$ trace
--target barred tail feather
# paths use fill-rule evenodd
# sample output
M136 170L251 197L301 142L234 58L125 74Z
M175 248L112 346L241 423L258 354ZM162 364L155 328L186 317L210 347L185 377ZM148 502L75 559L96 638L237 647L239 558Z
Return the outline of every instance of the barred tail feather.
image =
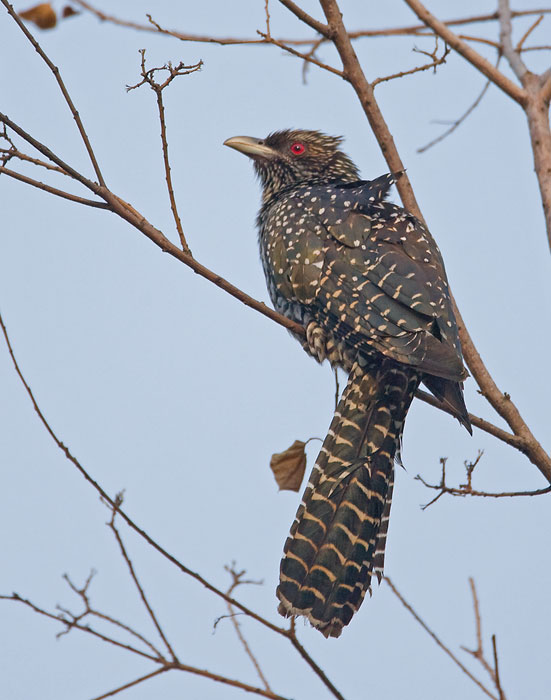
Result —
M405 418L420 378L411 368L398 366L389 359L375 368L354 366L313 470L284 549L277 595L280 601L279 611L283 616L303 615L326 636L338 637L360 606L370 585L372 573L382 576L393 480L394 459L399 443Z

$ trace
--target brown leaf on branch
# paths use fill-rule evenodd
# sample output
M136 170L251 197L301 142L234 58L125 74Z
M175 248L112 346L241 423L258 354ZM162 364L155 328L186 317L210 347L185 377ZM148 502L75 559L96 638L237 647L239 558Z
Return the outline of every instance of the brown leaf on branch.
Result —
M52 7L50 3L40 3L25 11L19 13L20 17L33 23L41 29L51 29L55 27L57 23L57 16L55 11Z
M304 449L306 443L296 439L291 446L281 453L274 453L270 461L270 466L280 490L287 490L298 491L303 480L306 464L306 455Z

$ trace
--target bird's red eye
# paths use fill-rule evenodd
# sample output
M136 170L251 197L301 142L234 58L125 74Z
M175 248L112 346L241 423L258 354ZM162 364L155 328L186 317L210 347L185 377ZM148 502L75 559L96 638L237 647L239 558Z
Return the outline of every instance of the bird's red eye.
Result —
M298 142L296 142L291 145L290 149L294 156L295 155L300 155L305 152L305 147L302 143Z

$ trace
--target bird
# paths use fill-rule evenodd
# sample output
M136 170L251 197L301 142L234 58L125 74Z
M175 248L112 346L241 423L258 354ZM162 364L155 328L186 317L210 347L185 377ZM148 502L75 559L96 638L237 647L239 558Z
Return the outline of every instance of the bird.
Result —
M295 334L308 354L348 373L348 379L314 466L284 548L277 591L278 611L285 617L303 616L326 637L338 637L360 607L374 576L381 582L394 479L394 462L401 464L401 444L406 414L421 382L440 400L441 404L473 434L463 395L463 381L467 378L443 260L437 245L424 224L410 212L387 200L390 188L403 173L389 173L372 180L362 180L355 164L341 148L343 139L314 130L286 129L274 132L262 139L243 136L230 137L223 144L250 157L262 188L262 200L257 219L260 256L274 309L303 327L305 334Z

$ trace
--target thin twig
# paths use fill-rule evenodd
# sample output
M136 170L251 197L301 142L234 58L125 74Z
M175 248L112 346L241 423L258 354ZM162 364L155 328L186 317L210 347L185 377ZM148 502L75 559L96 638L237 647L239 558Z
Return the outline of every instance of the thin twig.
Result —
M265 11L266 31L266 35L271 38L270 22L269 1L270 0L265 0L264 7Z
M382 579L387 583L391 590L398 599L419 624L435 642L454 662L485 694L494 700L499 700L492 692L465 667L453 653L438 637L427 625L398 591L389 577L386 576Z
M63 619L63 621L68 627L55 636L59 638L69 633L72 627L88 616L92 616L105 621L116 627L123 630L142 642L154 653L156 658L164 661L164 657L154 644L134 629L117 619L107 614L94 609L91 604L88 589L93 578L96 572L92 569L83 586L79 588L72 582L68 574L64 574L63 578L69 586L82 600L84 606L84 610L81 614L76 615L69 610L58 605L57 609L72 620Z
M425 487L438 491L437 496L427 503L420 507L425 510L445 494L461 497L470 496L492 498L506 498L528 496L536 496L551 493L551 485L542 489L527 491L501 492L490 492L475 490L472 486L472 477L474 470L479 462L483 452L479 451L477 458L471 462L466 461L465 465L467 473L467 483L456 487L451 487L446 484L446 468L447 458L440 458L442 470L440 483L436 484L430 484L418 473L414 479L421 482Z
M48 57L34 37L24 24L11 5L7 0L0 0L6 9L8 13L16 23L53 74L61 92L69 108L74 119L81 137L84 144L100 185L105 186L105 182L98 164L95 154L83 125L81 118L67 90L63 81L59 70Z
M302 53L280 41L260 31L256 31L266 42L278 47L308 63L314 64L315 65L342 78L343 77L343 72L328 64L322 62L315 58L313 52Z
M156 629L171 657L174 662L178 661L177 657L160 624L145 594L143 587L140 582L137 575L133 564L127 552L120 534L115 524L115 520L116 514L119 510L122 503L122 496L120 493L115 499L116 507L112 509L112 517L109 523L109 526L113 533L116 539L123 557L126 563L133 581L139 593L141 599Z
M110 205L104 202L96 201L87 199L59 189L55 188L40 181L35 180L16 171L0 166L0 173L44 191L48 193L73 202L94 208L111 210Z
M20 151L17 148L13 147L9 149L4 149L0 148L0 159L4 165L13 158L16 158L22 161L27 162L65 175L69 175L61 168L52 164L30 156Z
M229 616L239 640L245 652L251 661L256 671L266 690L272 690L262 670L258 660L252 651L241 629L241 626L234 612L233 606L227 601L227 607L230 614ZM238 572L235 569L235 562L230 566L225 566L226 571L232 576L232 583L226 592L228 596L232 596L233 592L238 586L248 584L261 585L264 581L245 580L241 577L245 574L245 570Z
M405 71L401 71L387 76L374 79L371 83L372 87L374 87L380 83L403 77L427 70L432 68L436 69L436 67L446 62L446 58L449 54L451 50L446 46L443 54L440 58L436 56L437 47L433 53L434 54L429 54L432 58L431 62ZM427 53L423 51L422 53Z
M417 153L422 153L443 140L457 129L477 107L480 103L485 95L490 85L492 84L490 80L487 80L483 88L478 96L465 112L456 120L452 123L450 127L440 135L425 145L417 149ZM499 56L497 64L499 64Z
M515 51L518 53L522 52L524 43L530 35L544 19L544 15L542 13L526 31L519 41L516 47L515 46Z
M497 649L496 635L494 634L492 637L492 642L494 662L494 671L496 688L498 692L499 698L501 700L506 700L504 692L502 688L501 683L499 672L499 667Z
M329 26L315 19L304 10L291 0L279 0L280 3L290 11L301 21L309 26L320 35L330 38L331 31Z
M145 60L145 49L141 49L141 71L142 81L134 86L127 86L128 92L147 83L155 93L157 102L161 131L161 140L166 181L171 209L183 251L191 256L191 251L186 241L177 207L172 181L170 164L168 152L168 142L166 128L165 113L162 92L177 76L188 75L201 69L202 61L192 65L186 65L182 62L174 67L169 63L159 68L146 69ZM155 73L161 71L167 71L169 75L163 83L159 83L154 79Z
M126 650L153 661L158 661L158 658L139 649L106 636L86 625L81 625L76 621L67 619L60 615L51 613L39 607L27 599L22 598L19 594L15 593L11 595L0 595L0 600L8 600L20 603L28 607L38 614L63 624L72 629L77 629L87 633L105 642Z
M493 41L483 37L471 36L473 35L457 34L458 38L462 40L471 41L488 45L495 49L499 50L500 46L499 42Z
M106 698L111 697L117 694L122 691L135 686L142 682L150 679L154 677L170 670L170 667L164 666L152 672L138 678L114 689L108 692L94 698L91 700L103 700Z
M528 70L521 57L519 52L514 49L512 42L512 31L511 12L509 0L498 0L498 10L500 31L499 34L500 38L501 50L508 62L511 68L517 77L521 81Z
M272 691L260 688L244 683L240 681L216 674L207 670L194 667L180 663L171 665L175 669L208 678L213 681L238 688L244 691L274 700L291 700Z
M488 674L498 693L499 700L506 700L499 676L498 662L495 635L492 636L494 668L486 658L484 652L483 645L482 624L479 603L474 579L470 576L469 583L473 600L473 606L475 619L476 649L472 650L464 646L460 647L466 652L479 662Z
M417 16L449 45L502 90L518 103L524 104L526 100L526 91L504 75L487 60L461 39L441 21L431 14L419 0L404 0Z
M27 132L7 115L0 112L0 121L7 126L28 143L54 163L64 170L67 174L84 185L88 189L97 194L101 190L101 186L87 178L64 161L46 146Z
M551 45L535 45L537 46L524 47L521 49L521 53L525 52L538 51L547 50L551 50Z
M305 86L307 83L307 75L311 62L305 57L311 58L315 58L316 51L322 44L326 39L322 35L317 41L313 43L309 51L304 55L305 59L302 66L302 81Z
M473 578L469 576L469 583L473 600L473 608L475 620L476 649L472 650L464 646L461 647L465 652L469 654L479 662L490 676L495 685L495 678L493 670L485 658L484 653L483 645L482 624L479 603L475 583Z

